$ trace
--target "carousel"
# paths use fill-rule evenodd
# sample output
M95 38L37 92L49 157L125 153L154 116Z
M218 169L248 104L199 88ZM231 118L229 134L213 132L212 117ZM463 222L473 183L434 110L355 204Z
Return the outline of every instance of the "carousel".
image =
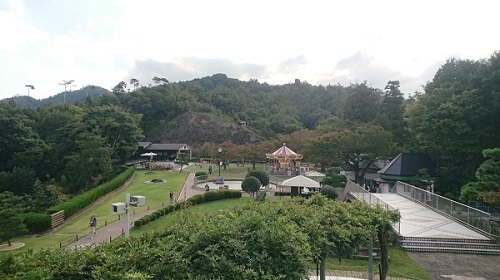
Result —
M293 151L286 146L286 143L283 143L283 146L279 148L279 149L272 153L266 153L266 158L269 159L269 173L279 175L283 175L294 176L300 174L300 161L303 157L303 154L298 154Z

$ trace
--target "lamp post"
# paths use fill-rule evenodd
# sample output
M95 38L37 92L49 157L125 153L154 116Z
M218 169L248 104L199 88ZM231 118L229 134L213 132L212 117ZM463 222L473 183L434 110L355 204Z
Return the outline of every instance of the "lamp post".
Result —
M59 83L59 85L63 85L64 87L63 104L65 104L65 99L67 91L68 86L71 86L74 81L75 80L63 80L63 82L61 83Z
M221 158L222 148L218 148L219 157L218 164L218 175L220 178L220 174Z
M29 91L30 89L34 90L36 88L32 85L29 84L24 86L28 88L28 98L29 96Z

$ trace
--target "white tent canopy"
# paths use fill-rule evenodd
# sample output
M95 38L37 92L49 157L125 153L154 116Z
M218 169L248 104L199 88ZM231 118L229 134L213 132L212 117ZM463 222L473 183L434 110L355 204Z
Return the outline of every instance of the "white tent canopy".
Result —
M298 175L298 176L288 179L282 182L281 185L284 186L304 187L315 188L320 188L320 184L316 181L306 177L302 175Z

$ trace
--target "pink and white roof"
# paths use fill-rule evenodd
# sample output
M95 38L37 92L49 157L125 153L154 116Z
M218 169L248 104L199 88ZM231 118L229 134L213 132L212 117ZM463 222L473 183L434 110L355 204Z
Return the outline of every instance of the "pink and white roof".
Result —
M283 143L283 146L271 154L267 154L265 155L269 158L284 158L297 159L301 159L303 155L299 154L298 154L293 151L286 146L286 143Z

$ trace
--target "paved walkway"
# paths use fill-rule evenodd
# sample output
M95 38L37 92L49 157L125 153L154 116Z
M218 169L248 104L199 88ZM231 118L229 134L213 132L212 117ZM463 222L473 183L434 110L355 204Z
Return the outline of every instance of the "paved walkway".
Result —
M405 237L445 238L468 239L490 239L485 236L463 225L424 206L402 196L394 193L383 193L385 194L375 193L374 196L394 208L399 210L401 215L401 220L399 228L400 234ZM362 198L362 194L359 196L355 193L352 194L357 196Z

